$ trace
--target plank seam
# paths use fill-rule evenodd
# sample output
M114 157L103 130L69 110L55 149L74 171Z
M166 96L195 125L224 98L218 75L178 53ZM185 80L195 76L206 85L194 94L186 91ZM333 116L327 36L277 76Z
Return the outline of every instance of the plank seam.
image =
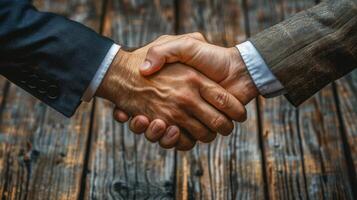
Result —
M84 159L82 172L81 176L80 189L78 198L79 200L83 200L85 195L86 185L86 181L87 175L89 171L88 164L89 166L89 160L91 149L90 147L92 143L92 139L93 125L95 107L96 103L96 99L93 99L93 100L90 117L90 121L89 125L88 136L86 146Z
M339 95L337 91L337 87L335 82L332 83L332 88L335 106L337 112L337 116L339 125L340 133L342 141L344 155L346 159L347 168L348 172L350 185L352 186L352 194L353 199L357 199L357 192L353 187L357 187L357 175L355 170L354 167L352 155L348 141L347 132L345 126L343 122L343 117L341 111L340 99Z
M178 164L177 160L179 159L177 150L175 148L174 153L174 158L173 163L174 161L173 167L174 165L173 174L173 184L172 189L173 193L173 197L176 197L178 188L177 186L178 182L177 184L178 179L177 178L178 168ZM180 0L174 0L174 32L176 35L179 34L180 26Z
M302 170L304 183L304 188L306 191L306 199L309 200L309 191L307 187L306 169L305 166L304 154L301 133L300 126L299 109L295 109L295 117L297 132L297 134L299 141L300 157L302 166Z
M2 124L2 118L3 112L5 108L7 102L9 89L10 89L10 82L6 80L6 82L2 90L3 90L3 98L0 105L0 124Z
M263 179L264 185L264 199L269 200L270 197L268 187L267 167L266 163L264 142L262 118L260 113L261 111L260 107L261 109L259 98L258 96L255 100L256 108L257 121L258 135L258 141L261 154L262 168ZM249 18L249 12L247 2L247 0L243 0L242 3L243 12L244 20L244 24L246 36L248 39L251 35L250 25Z
M89 126L88 132L88 136L86 146L82 172L81 176L80 189L78 197L78 200L83 200L85 196L86 188L86 182L87 176L89 169L89 163L91 152L91 148L93 137L92 139L93 129L94 120L95 118L96 98L94 97L91 110ZM102 4L101 16L100 21L99 34L103 34L104 28L104 24L107 11L108 1L109 0L104 0Z

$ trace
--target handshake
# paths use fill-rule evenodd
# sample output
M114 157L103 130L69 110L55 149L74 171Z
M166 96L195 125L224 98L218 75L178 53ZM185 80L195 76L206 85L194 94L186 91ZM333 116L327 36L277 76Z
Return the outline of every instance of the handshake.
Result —
M246 120L246 111L244 106L260 94L249 74L237 48L226 48L209 44L199 32L177 36L163 35L153 42L133 52L119 51L97 91L95 95L109 100L115 104L114 117L118 122L125 122L129 120L129 116L133 116L130 122L130 129L135 133L145 133L146 138L152 142L158 142L164 148L175 148L179 150L188 150L194 147L197 141L207 143L213 141L218 133L224 135L229 135L234 127L232 120L242 122Z

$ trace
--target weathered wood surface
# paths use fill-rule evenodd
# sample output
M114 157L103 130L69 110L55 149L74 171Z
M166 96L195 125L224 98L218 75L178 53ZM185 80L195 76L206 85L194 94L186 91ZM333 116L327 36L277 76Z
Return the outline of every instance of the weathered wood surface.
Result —
M329 86L309 100L297 109L290 105L284 97L280 97L272 99L261 99L261 111L263 132L262 133L266 163L265 169L267 173L268 187L268 191L270 199L352 199L352 187L350 184L348 170L344 154L343 145L335 103L331 87ZM292 0L286 0L277 2L258 1L259 13L257 22L263 24L255 27L263 28L272 25L294 13L314 5L316 1L302 1L298 3Z
M89 167L90 172L87 177L87 188L86 198L95 199L173 199L174 194L175 176L175 154L174 150L165 150L160 148L158 144L152 144L145 139L144 135L135 135L129 131L127 125L122 125L114 121L112 117L112 104L98 99L96 105L93 134L93 140L90 152L91 155ZM109 1L105 23L104 34L112 38L119 43L129 47L137 47L145 44L151 41L160 35L164 34L173 33L174 27L174 6L172 0L160 0L156 1L144 0L126 1L122 0L118 1Z
M179 153L177 164L177 191L176 195L177 199L264 199L264 194L261 152L259 147L257 121L255 102L251 102L247 108L249 117L247 122L240 124L236 123L234 132L228 137L224 137L218 136L216 140L210 144L200 144L190 152L184 153ZM182 0L179 5L180 15L180 25L179 29L181 33L197 31L204 33L208 40L218 45L234 46L245 39L244 19L243 14L242 1L229 0L223 1L218 0L212 1L206 0L198 1Z
M0 127L0 199L77 199L80 189L80 184L86 146L91 108L90 104L83 104L75 116L70 119L64 117L43 104L19 88L11 84L3 109ZM100 8L95 1L84 1L44 0L35 2L39 9L57 12L91 26L96 29L98 24L98 13L95 8Z
M10 82L7 81L4 77L0 77L0 123L1 125L2 115L4 109L5 103L6 105L5 99L7 99L8 91L10 86Z
M0 79L0 199L217 199L355 199L357 159L356 141L357 124L357 77L356 72L337 82L337 95L333 93L332 86L327 87L297 109L293 107L282 97L267 100L259 99L257 108L255 101L248 105L249 120L242 124L237 124L234 133L228 137L220 137L210 145L200 145L190 152L184 153L163 150L156 144L151 144L142 136L137 136L129 132L127 125L121 125L112 120L112 105L104 100L96 100L95 111L91 110L93 104L83 104L72 119L68 120L13 85L7 87L5 79ZM206 34L209 41L220 45L231 46L246 39L246 35L253 34L278 22L301 10L314 5L315 0L222 0L153 0L110 0L106 1L86 0L36 0L35 4L42 10L56 12L86 24L97 30L99 29L101 12L105 11L104 26L104 34L127 47L138 47L152 40L161 34L199 31ZM102 10L102 2L108 3L107 9ZM94 112L93 122L89 117Z
M354 192L355 197L357 197L357 174L356 176L357 170L357 71L354 71L348 76L337 81L336 88L336 93L340 116L341 130L343 134L345 142L345 151L346 157L350 159L348 163L350 166L349 170L350 172L351 184L356 185Z

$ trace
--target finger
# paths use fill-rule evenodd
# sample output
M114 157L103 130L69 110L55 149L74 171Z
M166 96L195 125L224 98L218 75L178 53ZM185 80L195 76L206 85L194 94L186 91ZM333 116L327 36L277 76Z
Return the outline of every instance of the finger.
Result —
M183 130L181 130L179 137L178 144L177 142L176 148L177 150L182 151L187 151L191 149L195 146L196 142L196 140L191 138L187 132Z
M168 149L175 147L179 140L180 136L180 131L178 127L176 126L169 126L166 131L164 135L160 140L159 143L161 147Z
M118 108L115 108L113 112L113 116L116 121L123 123L127 122L129 120L129 116L123 111Z
M207 127L213 132L217 132L223 135L229 135L232 131L234 127L234 126L233 122L226 117L226 116L210 105L205 102L199 102L201 103L196 103L195 106L190 107L190 109L193 115ZM216 134L209 137L210 141L206 140L205 142L210 142L214 140Z
M145 76L150 75L156 72L162 68L165 63L171 63L180 61L186 64L190 64L187 61L195 55L199 49L198 46L204 44L203 42L188 36L180 37L182 38L158 45L155 45L149 48L145 62L139 67L141 74Z
M203 42L207 42L207 41L203 34L199 32L196 32L192 33L184 34L184 36L188 36Z
M154 119L150 124L148 128L145 132L145 136L149 141L154 142L154 143L159 141L163 136L166 130L166 124L163 120L159 119Z
M188 116L187 115L184 119L184 121L182 121L179 123L181 127L182 127L196 140L198 140L205 143L208 143L215 139L216 135L216 133L210 130L200 122L197 120Z
M148 44L149 46L160 45L162 44L176 39L180 37L177 35L162 35L160 36L152 42Z
M137 133L135 134L140 134L144 132L148 128L150 123L149 119L146 116L140 115L136 116L130 121L130 122L129 126L132 132Z
M224 113L230 118L236 121L241 122L245 121L247 117L246 110L243 104L239 101L232 95L224 89L221 87L217 85L205 85L200 88L200 93L202 97L216 108Z
M207 42L207 41L203 34L199 33L200 32L196 32L192 33L188 33L180 35L162 35L156 39L156 40L151 43L148 43L152 45L149 47L156 45L160 45L171 41L180 39L186 36L189 37L190 37L203 42Z

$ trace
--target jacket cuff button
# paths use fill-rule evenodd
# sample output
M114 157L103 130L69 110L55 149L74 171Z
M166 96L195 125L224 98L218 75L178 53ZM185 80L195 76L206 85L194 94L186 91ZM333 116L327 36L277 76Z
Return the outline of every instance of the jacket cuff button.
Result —
M30 89L33 89L37 87L37 82L39 78L37 75L30 75L28 79L28 81L26 81L27 85Z
M38 86L38 92L41 94L45 94L47 91L48 82L45 80L40 80Z
M58 98L59 94L59 90L58 86L54 85L50 85L47 90L47 96L48 98L53 100Z

